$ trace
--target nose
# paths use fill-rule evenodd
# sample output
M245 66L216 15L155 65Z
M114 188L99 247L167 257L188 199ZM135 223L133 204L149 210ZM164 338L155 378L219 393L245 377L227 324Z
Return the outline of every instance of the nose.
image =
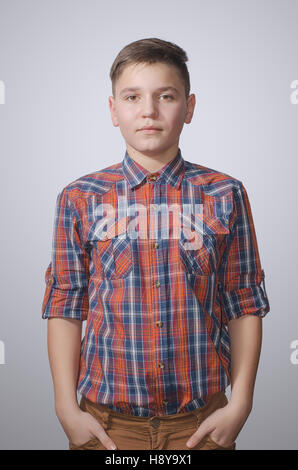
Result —
M152 98L148 98L144 100L142 112L142 116L145 117L152 117L157 115L157 108L154 102L154 99Z

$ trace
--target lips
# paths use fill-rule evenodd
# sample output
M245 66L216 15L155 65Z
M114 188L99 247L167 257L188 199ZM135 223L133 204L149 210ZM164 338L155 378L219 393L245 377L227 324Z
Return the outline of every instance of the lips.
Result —
M147 126L149 127L144 127L138 130L160 130L162 129L151 126Z
M140 129L140 132L143 134L157 134L161 132L161 130L159 129Z

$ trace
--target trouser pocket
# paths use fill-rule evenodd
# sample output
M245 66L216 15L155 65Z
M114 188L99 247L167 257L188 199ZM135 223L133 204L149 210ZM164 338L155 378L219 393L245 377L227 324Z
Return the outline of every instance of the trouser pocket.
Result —
M228 401L224 390L221 391L210 396L207 400L207 404L200 409L193 411L197 418L197 426L199 427L204 420L216 410L223 407L227 405ZM222 446L215 441L215 440L211 438L208 432L202 439L198 445L198 449L203 450L236 450L236 441L231 445L227 447ZM195 446L192 450L196 450Z
M109 429L110 417L109 408L102 405L98 405L94 403L82 396L79 405L81 410L90 413L101 425L107 434L107 430ZM86 442L78 446L73 443L69 441L69 450L107 450L105 446L101 442L98 438L94 437Z

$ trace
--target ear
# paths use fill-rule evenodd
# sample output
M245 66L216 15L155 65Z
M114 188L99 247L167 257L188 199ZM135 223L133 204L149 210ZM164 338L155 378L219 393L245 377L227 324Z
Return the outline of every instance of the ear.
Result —
M196 99L194 94L192 94L188 97L187 104L187 111L185 116L185 120L184 122L188 124L191 122L193 115L196 102Z
M112 121L114 126L116 127L119 126L118 120L117 118L116 109L115 100L113 96L109 96L109 105L111 116Z

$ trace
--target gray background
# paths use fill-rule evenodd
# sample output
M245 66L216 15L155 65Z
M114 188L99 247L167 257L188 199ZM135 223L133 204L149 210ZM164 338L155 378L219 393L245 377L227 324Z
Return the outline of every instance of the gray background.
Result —
M108 104L111 88L109 70L116 55L128 42L148 37L157 37L174 42L187 51L192 93L196 94L197 102L192 124L185 125L179 142L183 158L227 173L241 180L246 188L250 199L271 310L263 320L263 343L255 389L253 410L237 439L237 449L297 449L297 405L298 365L291 362L291 342L298 339L297 300L297 139L298 105L291 101L291 83L298 78L298 0L196 1L152 0L148 2L131 1L61 0L1 0L0 5L0 78L5 84L5 104L0 105L1 201L1 299L0 338L5 344L5 364L0 366L0 449L68 449L68 440L54 412L53 387L47 353L47 321L41 318L41 305L45 289L44 276L50 257L55 202L58 192L73 179L123 160L126 146L119 129L112 126Z

